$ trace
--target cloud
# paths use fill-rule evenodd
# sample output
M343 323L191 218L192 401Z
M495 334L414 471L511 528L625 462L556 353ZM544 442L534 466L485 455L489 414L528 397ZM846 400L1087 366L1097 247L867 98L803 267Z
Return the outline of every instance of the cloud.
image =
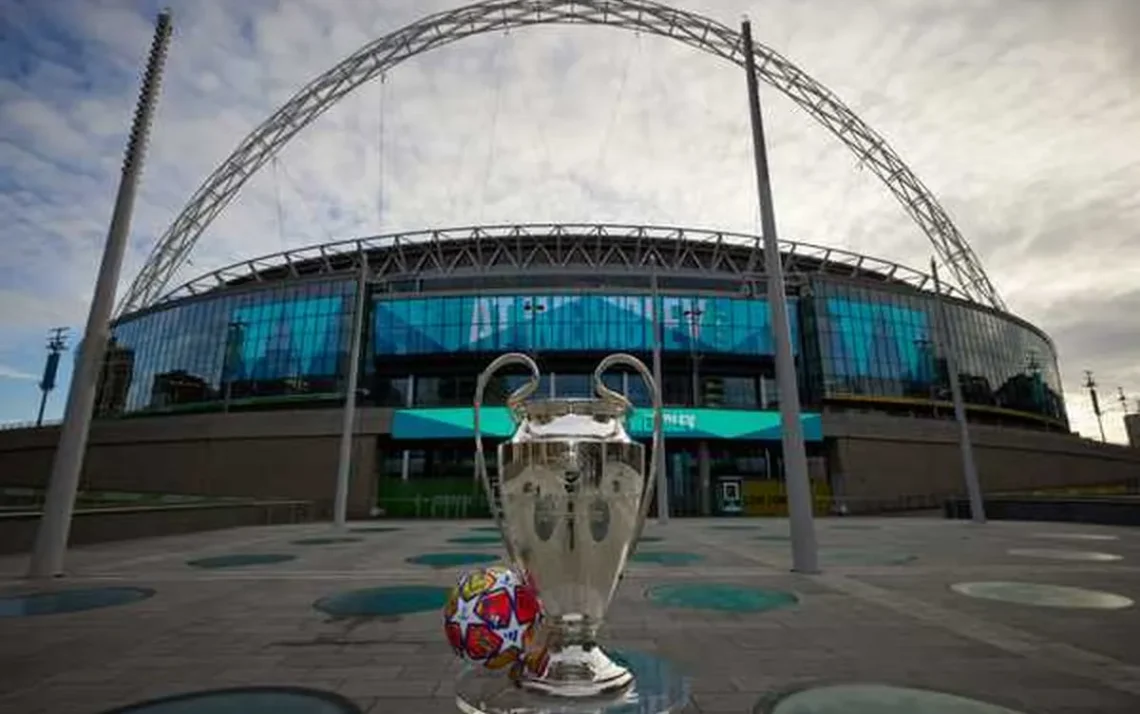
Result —
M37 376L6 365L0 364L0 379L27 380L34 380L38 378Z
M1133 291L1140 274L1140 145L1128 139L1140 123L1140 56L1133 38L1140 33L1140 13L1134 0L820 0L809 4L788 0L684 0L680 5L731 24L748 11L757 37L830 88L888 141L945 206L1015 313L1043 328L1057 343L1071 416L1083 434L1097 431L1080 386L1086 368L1109 390L1140 394ZM344 98L284 148L277 161L259 171L208 230L175 284L224 264L290 247L385 231L504 221L609 221L676 224L755 232L757 223L743 78L738 69L672 41L605 28L543 27L479 36L420 55ZM31 340L16 368L35 373L43 328L82 322L101 251L156 3L150 0L56 1L12 0L0 24L8 40L0 55L0 258L0 344ZM324 0L227 2L208 0L175 7L175 30L120 288L133 278L158 237L205 177L260 123L304 84L369 41L432 12L459 6L452 0L365 3ZM900 206L850 152L781 94L763 88L780 234L924 266L932 249Z

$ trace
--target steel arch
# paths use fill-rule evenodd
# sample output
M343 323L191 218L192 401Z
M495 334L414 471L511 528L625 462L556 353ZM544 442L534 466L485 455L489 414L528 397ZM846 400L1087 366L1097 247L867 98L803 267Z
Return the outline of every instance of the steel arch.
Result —
M351 91L411 57L473 35L539 24L578 24L605 25L670 38L744 67L739 33L714 20L650 0L485 0L460 8L430 15L366 45L306 85L241 142L232 154L202 184L158 242L118 308L117 315L152 304L187 257L203 231L239 191L243 184L297 133ZM837 137L879 177L929 239L950 273L951 281L972 298L1002 310L1006 307L971 249L938 201L879 135L827 89L769 47L755 45L757 77L781 91Z

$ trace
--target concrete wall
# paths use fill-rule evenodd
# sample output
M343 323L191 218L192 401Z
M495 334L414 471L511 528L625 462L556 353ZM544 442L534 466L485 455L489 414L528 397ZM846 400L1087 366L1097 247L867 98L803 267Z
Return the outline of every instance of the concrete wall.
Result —
M957 427L953 421L911 419L881 415L844 413L823 415L823 432L830 442L829 467L837 491L845 494L856 507L860 500L877 501L906 496L942 496L964 493ZM1022 491L1035 488L1111 484L1140 480L1140 451L1113 444L1104 444L1066 434L1028 431L971 424L971 435L981 486L985 492Z
M334 493L341 410L327 409L158 417L97 422L93 427L83 480L84 489L287 498L314 502L316 518L328 518ZM823 429L829 450L826 467L836 494L856 510L861 502L884 504L907 496L918 499L909 505L938 505L934 499L963 492L955 422L846 413L823 415ZM971 430L983 490L991 492L1123 482L1140 478L1140 450L1085 440L1075 436L974 425ZM50 428L0 431L0 486L42 486L46 483L58 429ZM375 501L376 437L390 432L391 409L361 408L356 426L349 508L350 517L367 517Z
M298 410L98 421L93 424L82 481L83 489L291 498L314 502L317 518L328 517L333 499L342 413L338 410ZM47 480L59 427L44 428L0 431L0 486L44 486ZM391 410L382 409L360 409L354 435L353 471L348 501L350 517L366 517L374 501L376 435L390 430Z

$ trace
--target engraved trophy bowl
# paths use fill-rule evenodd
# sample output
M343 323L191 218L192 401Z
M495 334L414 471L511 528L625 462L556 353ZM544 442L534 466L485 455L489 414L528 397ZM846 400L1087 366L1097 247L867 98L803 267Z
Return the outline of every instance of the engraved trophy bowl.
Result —
M661 395L657 384L643 362L628 354L611 354L599 363L593 375L596 398L527 400L538 387L539 371L533 359L521 353L509 353L494 360L478 378L474 403L475 463L512 564L534 584L543 605L544 617L538 641L550 658L544 672L526 671L514 682L515 688L550 706L537 708L514 708L509 711L605 711L599 702L606 699L628 703L637 687L632 669L613 660L597 643L597 637L627 561L643 529L654 489L654 476L660 456ZM531 372L530 380L506 399L517 428L511 437L498 446L498 477L492 480L487 470L480 430L480 413L484 389L495 372L508 365L524 365ZM652 398L655 429L650 459L646 459L646 448L628 435L625 422L632 408L627 397L604 386L601 376L616 365L631 368L644 379ZM492 711L466 701L460 692L460 709L473 712Z

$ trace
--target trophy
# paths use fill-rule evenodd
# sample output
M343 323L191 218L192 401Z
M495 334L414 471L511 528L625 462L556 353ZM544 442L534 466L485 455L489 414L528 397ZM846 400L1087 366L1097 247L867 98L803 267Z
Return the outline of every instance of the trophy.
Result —
M629 557L641 534L652 498L661 445L659 439L662 410L660 389L643 362L628 354L613 354L600 361L593 375L595 398L527 400L538 388L540 373L533 359L519 352L497 357L478 378L474 400L475 466L486 490L493 517L500 528L510 562L537 590L545 612L538 637L549 663L538 671L527 667L509 686L495 687L461 679L457 689L459 707L466 712L607 712L607 702L629 704L639 686L631 669L613 660L597 643L598 634ZM530 371L530 379L506 399L517 428L512 436L498 447L498 471L494 480L488 473L480 429L480 411L487 382L499 369L520 364ZM627 397L604 386L601 376L615 366L627 366L641 375L653 399L654 437L648 465L644 447L626 432L626 419L633 407Z

